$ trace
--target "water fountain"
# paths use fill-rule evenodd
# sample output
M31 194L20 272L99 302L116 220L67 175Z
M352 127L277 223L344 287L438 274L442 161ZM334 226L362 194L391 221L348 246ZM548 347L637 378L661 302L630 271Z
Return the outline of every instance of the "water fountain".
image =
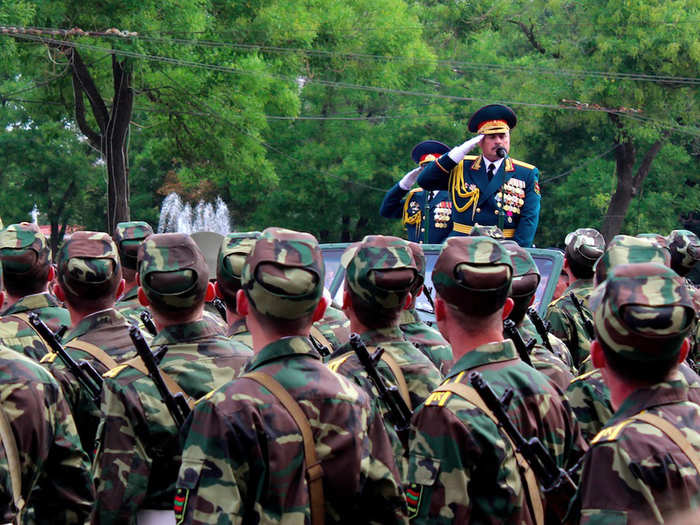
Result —
M184 203L178 194L174 192L165 197L162 205L158 228L158 233L173 232L178 232L191 234L197 232L214 232L225 235L231 231L230 218L228 207L219 196L214 203L199 201L193 209L191 203Z
M29 214L32 218L32 223L38 226L38 220L39 212L36 202L33 207L33 208Z

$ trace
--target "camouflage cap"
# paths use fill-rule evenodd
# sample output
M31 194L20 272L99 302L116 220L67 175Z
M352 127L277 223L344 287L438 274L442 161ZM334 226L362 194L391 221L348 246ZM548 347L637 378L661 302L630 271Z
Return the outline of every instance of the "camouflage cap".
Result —
M409 242L394 236L371 235L365 237L360 243L356 243L347 248L341 258L341 263L346 269L345 280L352 292L371 307L394 309L402 307L407 294L411 291L418 275L418 270Z
M597 262L594 268L595 272L594 281L597 286L607 278L609 271L617 265L626 264L652 262L670 266L671 257L668 248L655 237L634 237L623 235L617 235L610 242L606 250Z
M513 270L513 274L511 294L513 298L527 297L535 293L541 277L537 266L534 260L525 248L520 247L515 241L504 241L502 243L511 259Z
M432 280L439 295L449 304L465 314L481 316L490 315L503 306L510 292L513 270L512 261L505 247L493 239L483 237L456 237L448 238L435 264L432 275Z
M422 247L419 243L412 242L408 242L416 267L417 275L411 288L410 291L415 297L421 291L425 280L426 259Z
M216 274L217 282L222 291L231 296L235 295L237 291L241 288L241 277L244 263L246 258L253 248L257 239L260 237L260 232L247 232L245 233L231 233L225 236L220 247L217 258Z
M140 285L148 299L156 309L166 312L174 312L192 310L204 302L208 284L208 267L203 255L189 235L181 233L165 233L150 235L140 246L138 252L138 266Z
M259 313L271 318L283 320L293 320L300 319L313 313L323 293L325 269L319 245L314 235L271 226L263 231L244 263L241 276L241 285L253 308Z
M504 239L504 233L498 226L494 225L481 225L477 223L473 227L469 235L473 237L480 236L485 236L500 241Z
M671 253L671 267L680 275L687 275L693 268L700 259L700 240L696 234L688 230L673 230L669 235L667 239L669 248Z
M57 255L58 281L67 293L72 294L75 298L98 299L114 292L122 277L122 270L116 245L110 236L104 232L84 231L79 231L73 233L63 244L59 250Z
M605 249L605 241L601 233L592 228L580 228L566 235L565 242L566 247L565 252L566 256L581 266L592 268L603 253Z
M620 264L612 268L607 279L595 289L590 298L597 338L621 357L634 361L651 362L670 358L678 354L681 343L689 332L694 316L692 301L681 277L668 267L655 263Z
M7 274L30 277L45 270L50 265L50 248L46 238L35 224L26 222L12 224L0 232L0 259L4 270Z
M153 234L153 230L148 223L142 221L118 222L112 237L117 246L122 265L126 269L137 270L137 261L138 249L142 241L146 239L148 236Z

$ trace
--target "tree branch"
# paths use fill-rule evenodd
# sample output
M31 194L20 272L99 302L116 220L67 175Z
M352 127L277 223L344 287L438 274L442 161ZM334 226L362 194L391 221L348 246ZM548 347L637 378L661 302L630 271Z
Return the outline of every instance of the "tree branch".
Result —
M511 19L506 20L518 26L526 37L535 50L542 54L546 54L546 50L537 40L534 34L534 26L532 23L528 29L526 24L519 20Z
M90 73L76 49L71 49L71 62L74 79L78 82L88 98L95 118L102 134L105 133L109 120L109 112L94 82Z
M83 91L81 86L77 79L76 75L72 75L74 98L74 105L76 121L80 130L87 138L91 146L96 150L101 151L101 139L100 134L94 131L89 125L86 119L85 112L85 107L83 97Z
M653 161L658 154L670 133L668 130L663 132L661 137L655 142L645 154L639 167L633 179L633 186L635 190L639 187L649 173Z

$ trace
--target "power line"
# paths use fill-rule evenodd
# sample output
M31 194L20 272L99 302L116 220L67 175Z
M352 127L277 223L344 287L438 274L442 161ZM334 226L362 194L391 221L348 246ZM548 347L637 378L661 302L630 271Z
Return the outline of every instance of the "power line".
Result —
M617 143L616 145L600 154L589 158L585 161L580 164L575 166L564 172L558 175L550 177L541 181L540 180L540 184L546 184L552 181L566 176L575 171L579 170L593 161L603 157L607 155L622 145Z

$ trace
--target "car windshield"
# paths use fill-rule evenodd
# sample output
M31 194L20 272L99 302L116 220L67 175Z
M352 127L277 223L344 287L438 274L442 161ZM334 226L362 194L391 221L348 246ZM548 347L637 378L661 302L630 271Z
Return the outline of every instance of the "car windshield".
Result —
M323 255L325 267L325 287L330 290L334 279L340 265L340 259L345 248L341 247L339 248L329 248L323 249ZM342 297L342 290L341 295Z

